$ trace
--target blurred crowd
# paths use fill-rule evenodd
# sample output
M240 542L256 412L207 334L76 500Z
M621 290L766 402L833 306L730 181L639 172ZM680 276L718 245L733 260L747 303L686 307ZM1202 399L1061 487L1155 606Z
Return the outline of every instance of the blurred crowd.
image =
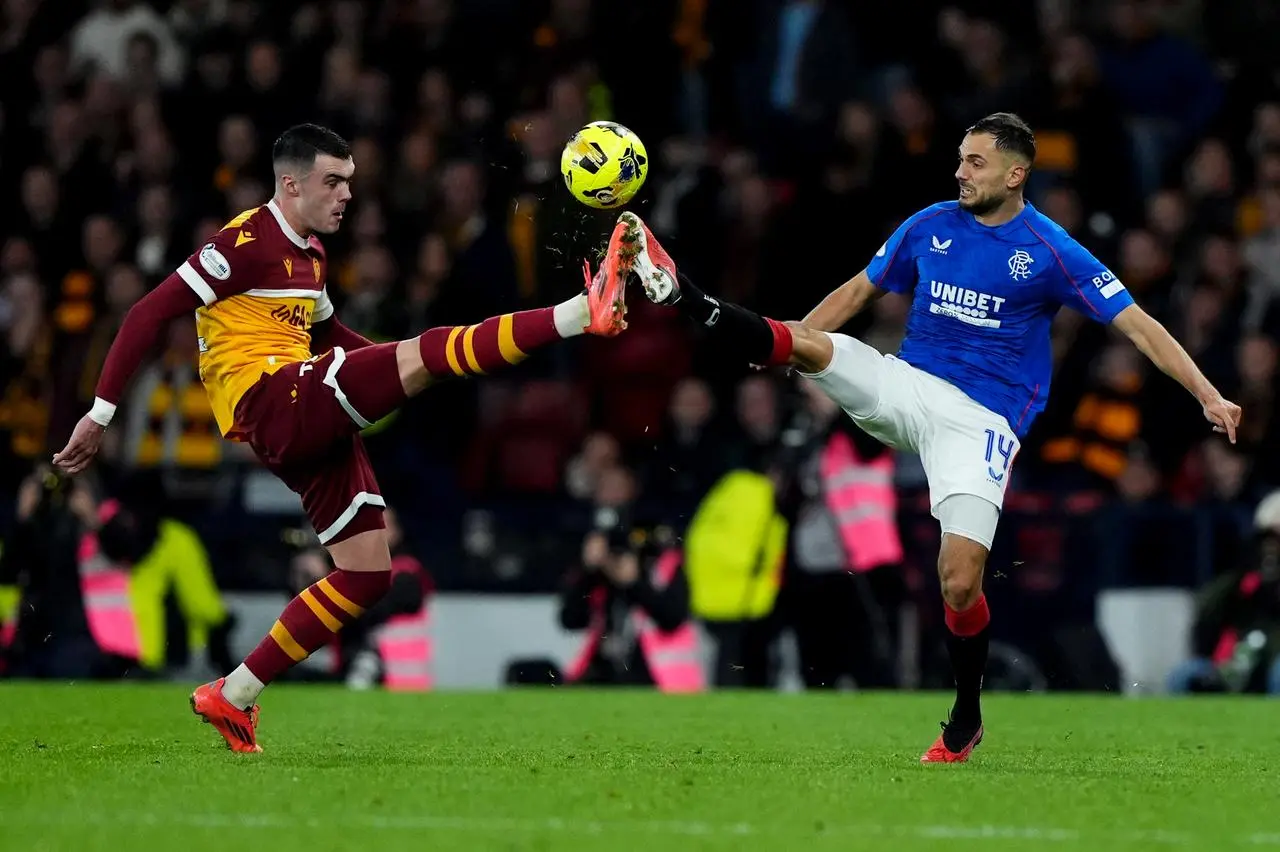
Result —
M631 126L647 143L654 169L635 205L700 287L779 318L796 318L862 266L896 223L926 204L955 196L955 150L966 125L992 110L1019 111L1033 126L1040 146L1030 199L1105 261L1246 413L1238 446L1210 439L1193 400L1105 330L1065 311L1054 328L1057 372L1049 408L1021 453L1010 500L1085 495L1134 507L1221 507L1222 560L1240 558L1254 504L1280 481L1276 403L1280 292L1280 83L1273 74L1280 10L1263 0L1040 0L1022 3L915 0L876 5L843 0L342 0L7 0L0 46L0 189L8 215L0 249L0 492L11 501L34 462L59 447L90 402L103 355L125 311L231 217L271 196L270 142L294 121L324 122L354 141L355 195L344 229L326 241L341 320L369 336L388 339L563 299L581 288L581 262L599 247L613 216L580 207L564 191L557 168L562 141L586 121L609 118ZM709 346L677 316L634 298L629 332L613 341L575 340L503 377L444 385L375 428L369 443L386 490L443 586L490 586L535 570L557 577L600 506L624 505L645 523L680 527L726 472L784 468L807 395L791 376L752 372ZM194 324L181 321L135 383L110 434L102 468L106 481L152 482L173 512L202 531L223 584L271 585L244 549L247 457L219 439L195 370ZM889 297L849 328L886 352L896 349L908 305ZM904 495L919 485L918 470L904 457L894 475Z

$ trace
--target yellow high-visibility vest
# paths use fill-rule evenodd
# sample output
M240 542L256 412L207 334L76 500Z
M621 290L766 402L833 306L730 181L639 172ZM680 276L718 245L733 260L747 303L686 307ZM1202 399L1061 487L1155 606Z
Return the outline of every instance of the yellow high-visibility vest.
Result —
M784 563L788 524L776 510L773 484L765 475L745 470L736 470L728 473L713 486L696 511L684 538L685 569L690 589L690 602L693 615L707 621L734 621L762 618L772 611L779 589Z

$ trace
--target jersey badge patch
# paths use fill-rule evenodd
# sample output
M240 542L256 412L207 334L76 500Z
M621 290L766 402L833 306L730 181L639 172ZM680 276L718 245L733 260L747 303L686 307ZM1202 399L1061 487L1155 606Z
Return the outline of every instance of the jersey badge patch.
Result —
M230 264L222 253L212 243L208 243L202 249L199 255L200 264L210 276L220 281L225 281L229 279L231 272Z

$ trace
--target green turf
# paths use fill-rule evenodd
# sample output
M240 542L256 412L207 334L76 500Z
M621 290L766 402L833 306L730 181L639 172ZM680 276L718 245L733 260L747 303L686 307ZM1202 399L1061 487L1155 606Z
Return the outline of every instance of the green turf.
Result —
M185 690L173 687L1 685L0 698L0 850L271 850L407 850L750 849L754 850L1153 849L1178 847L1201 850L1280 847L1275 721L1280 703L1248 699L1140 700L1100 697L988 696L986 708L988 736L968 766L923 766L917 763L949 701L942 695L727 694L674 698L643 692L546 691L416 696L350 692L321 687L275 687L266 696L260 737L264 755L234 756L188 710Z

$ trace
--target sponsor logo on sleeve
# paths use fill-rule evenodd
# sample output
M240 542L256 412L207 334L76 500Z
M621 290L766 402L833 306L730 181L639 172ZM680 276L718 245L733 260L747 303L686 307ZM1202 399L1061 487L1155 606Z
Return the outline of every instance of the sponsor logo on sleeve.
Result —
M213 278L220 281L225 281L229 279L231 272L231 268L229 262L221 252L212 243L208 243L201 250L199 254L199 261L204 270Z
M1104 270L1100 276L1093 277L1092 281L1095 287L1104 299L1109 299L1118 293L1124 290L1124 285L1113 273L1108 270Z

